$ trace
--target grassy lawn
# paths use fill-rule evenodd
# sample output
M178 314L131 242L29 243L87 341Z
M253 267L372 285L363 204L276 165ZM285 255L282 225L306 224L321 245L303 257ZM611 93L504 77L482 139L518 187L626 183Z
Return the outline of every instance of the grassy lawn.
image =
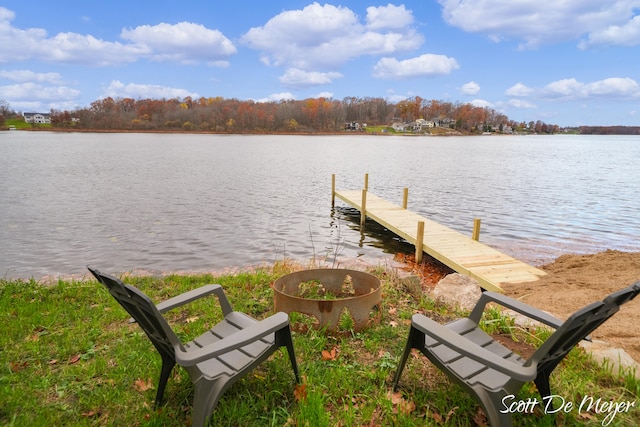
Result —
M96 281L88 280L44 284L31 281L0 280L0 392L0 425L19 426L136 426L181 426L190 424L192 389L186 371L176 367L167 387L164 405L156 410L153 405L161 360L139 326L127 323L128 315ZM331 334L309 327L309 319L292 312L295 349L304 385L296 387L286 352L277 352L251 374L228 389L213 412L211 426L365 426L486 425L486 419L473 400L438 371L422 356L411 357L402 377L399 393L392 393L390 387L396 365L406 341L411 315L421 311L441 323L464 314L432 301L427 295L417 299L409 294L394 271L380 266L370 271L382 280L384 292L381 323L358 333L347 329ZM221 283L235 309L262 319L273 312L273 294L270 285L276 278L300 268L286 262L252 271L219 277L209 275L153 277L124 277L125 282L134 284L157 302L207 283ZM575 349L552 376L552 392L577 405L584 395L608 401L637 401L640 385L632 376L612 375L608 368L594 363L583 351ZM216 299L209 297L166 314L183 339L195 336L220 317ZM515 425L603 425L606 414L574 411L554 414L515 414ZM496 310L487 311L486 327L536 345L546 332L522 332ZM629 412L618 414L610 425L640 425L640 412L634 407ZM520 392L519 399L538 398L536 387L531 383Z
M51 124L35 124L27 123L21 118L10 118L12 119L6 118L4 126L5 129L13 125L17 129L45 128L51 128Z

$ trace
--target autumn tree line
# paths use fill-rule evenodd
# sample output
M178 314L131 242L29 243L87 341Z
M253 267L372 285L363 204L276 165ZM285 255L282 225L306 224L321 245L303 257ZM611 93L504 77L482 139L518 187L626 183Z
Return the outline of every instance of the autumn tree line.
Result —
M516 131L543 133L555 133L559 126L546 124L540 121L527 123L512 121L506 116L490 108L476 106L466 103L454 103L436 100L426 100L417 96L395 103L382 98L366 98L348 97L341 100L320 97L301 100L284 100L276 102L258 102L250 100L227 99L222 97L208 98L159 99L105 98L92 102L89 107L68 111L51 110L52 126L84 129L149 131L169 130L244 133L338 132L345 130L345 124L353 122L373 126L389 126L395 122L409 123L421 118L461 132L470 133L501 130L507 127Z

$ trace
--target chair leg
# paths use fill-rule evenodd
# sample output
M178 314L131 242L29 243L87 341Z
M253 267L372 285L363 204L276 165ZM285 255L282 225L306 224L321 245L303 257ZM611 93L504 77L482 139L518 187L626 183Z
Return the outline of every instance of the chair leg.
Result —
M299 372L294 350L290 327L287 324L286 328L279 329L276 333L276 340L278 345L286 347L295 377L297 383L299 384L300 382Z
M402 355L396 371L392 385L392 390L396 390L402 372L410 354L412 349L415 348L416 342L421 336L424 343L424 336L419 331L412 327L410 329L408 340Z
M211 381L202 378L194 383L194 397L192 413L192 427L203 427L207 425L207 422L219 400L223 392L226 381L216 380Z
M513 427L513 418L511 413L507 412L501 413L499 409L503 398L504 394L500 393L496 394L490 394L483 391L473 390L476 392L472 392L475 396L487 417L490 426L509 427Z
M156 407L161 405L166 385L176 361L172 358L166 357L162 357L162 363L161 372L157 391L155 403Z
M542 399L544 400L544 398L551 395L550 384L549 379L550 373L543 370L538 373L538 374L534 382L537 388ZM548 402L548 408L553 409L552 402Z

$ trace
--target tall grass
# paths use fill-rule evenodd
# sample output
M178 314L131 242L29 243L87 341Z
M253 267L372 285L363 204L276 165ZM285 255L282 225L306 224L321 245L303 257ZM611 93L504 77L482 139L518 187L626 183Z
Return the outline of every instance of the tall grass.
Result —
M157 410L153 405L160 360L151 344L136 324L128 324L127 314L96 281L60 281L45 284L30 280L0 280L0 426L73 426L116 425L181 426L190 423L192 388L186 371L176 368L166 390L165 403ZM384 297L381 323L356 333L346 322L338 333L331 334L310 327L308 318L292 314L296 354L304 382L296 387L286 353L277 352L265 363L226 392L213 413L211 426L363 426L482 425L487 421L474 401L421 356L411 357L402 377L400 392L392 393L390 383L406 340L411 314L421 311L442 323L463 314L435 302L426 294L418 300L410 296L393 270L380 267L371 270L383 281ZM272 281L297 267L281 263L253 271L218 277L207 275L152 277L124 277L125 281L134 284L157 302L206 283L221 283L235 308L262 319L273 311ZM568 400L579 401L586 395L609 401L637 401L640 390L638 380L632 375L617 375L606 365L596 365L586 353L576 348L552 376L552 391ZM167 313L167 317L183 339L195 336L221 317L215 298L210 298ZM515 414L516 425L602 425L605 414L571 412L554 414ZM507 333L521 342L536 343L543 339L542 332L521 334L497 312L491 312L487 319L487 327L494 332ZM633 408L616 416L612 425L640 425L640 412ZM525 386L517 398L523 399L539 397L533 384Z

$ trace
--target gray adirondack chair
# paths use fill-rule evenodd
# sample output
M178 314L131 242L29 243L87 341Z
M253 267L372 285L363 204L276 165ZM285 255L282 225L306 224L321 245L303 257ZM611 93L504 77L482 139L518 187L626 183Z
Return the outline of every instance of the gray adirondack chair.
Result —
M266 359L276 350L282 346L286 346L296 381L300 381L290 330L288 315L282 312L277 313L263 320L258 321L245 314L233 310L220 285L207 285L182 294L156 305L143 293L132 285L124 284L121 280L92 268L87 267L97 280L108 288L109 292L142 328L161 356L162 364L156 397L156 406L161 404L166 384L172 370L176 363L187 370L195 389L192 416L192 426L204 426L224 391ZM191 342L182 343L162 315L164 312L212 294L218 298L225 319Z
M609 295L602 301L593 303L575 312L564 322L540 310L501 294L485 291L468 317L442 325L419 313L413 316L407 343L393 381L393 389L397 390L399 380L411 350L416 348L449 377L460 385L480 404L492 426L509 426L513 425L512 416L506 409L502 399L509 395L516 395L526 382L534 381L545 405L544 397L551 396L549 381L550 374L572 348L618 311L621 305L633 299L640 291L640 281L632 285ZM557 329L554 333L526 360L502 345L478 327L485 306L491 301Z

